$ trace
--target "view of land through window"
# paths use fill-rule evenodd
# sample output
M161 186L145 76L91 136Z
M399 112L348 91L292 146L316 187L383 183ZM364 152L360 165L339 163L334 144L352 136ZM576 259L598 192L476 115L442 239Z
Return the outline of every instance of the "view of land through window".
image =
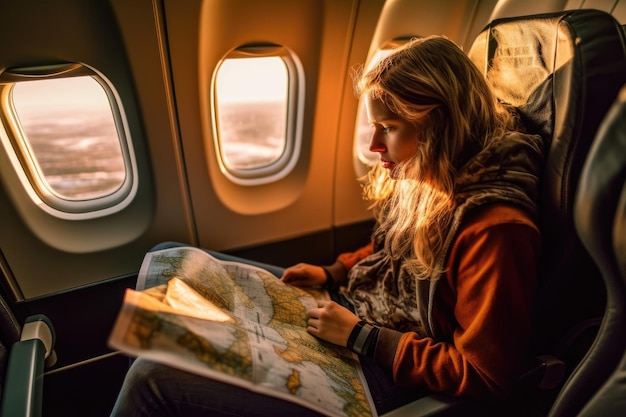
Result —
M12 96L17 118L22 129L31 154L50 190L62 198L70 200L84 200L108 195L114 192L123 184L126 174L118 133L107 96L101 86L90 77L72 77L74 78L30 81L15 84ZM230 168L247 169L267 165L277 160L285 149L286 103L274 101L245 101L231 93L230 100L226 100L220 107L220 130L225 139L221 142L223 157Z
M223 156L228 167L236 169L246 169L255 168L271 164L279 158L284 150L285 142L286 118L285 119L286 106L284 102L251 102L249 103L228 103L220 106L220 135Z
M125 177L125 169L117 133L110 113L84 111L80 113L51 109L45 113L31 114L19 117L25 134L36 157L41 171L50 187L61 196L73 200L86 199L111 194L123 184Z
M223 161L229 170L252 169L266 166L277 161L285 150L287 138L286 126L287 118L288 76L287 68L282 58L274 57L232 58L224 60L218 70L216 80L216 89L218 125L218 135Z
M85 76L61 79L38 80L18 83L14 85L12 93L13 102L18 120L30 149L31 157L35 161L50 190L62 198L70 200L82 200L99 197L113 193L123 184L126 172L119 138L107 96L102 87L92 77Z

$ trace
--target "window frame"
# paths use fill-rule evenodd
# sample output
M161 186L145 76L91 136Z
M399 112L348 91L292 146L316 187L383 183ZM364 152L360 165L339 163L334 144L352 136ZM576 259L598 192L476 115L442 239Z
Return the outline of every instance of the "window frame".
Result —
M2 126L0 130L0 140L23 187L32 201L41 209L51 215L66 220L82 220L102 217L121 211L131 203L137 193L138 185L138 170L128 125L120 98L110 81L100 72L83 64L77 63L61 63L46 65L8 69L0 74L0 104L2 108L0 119ZM35 155L19 121L12 99L12 91L17 82L76 77L89 76L101 86L108 99L116 129L125 171L124 180L118 189L106 195L84 199L73 199L65 198L49 186L39 166Z
M212 77L210 99L212 111L212 130L217 162L222 174L232 182L239 185L248 186L256 186L275 182L285 177L294 169L300 155L302 144L305 90L305 79L303 67L296 55L287 48L277 44L251 44L241 46L232 50L221 59L215 69ZM269 164L254 168L231 169L225 161L221 143L218 112L219 108L219 102L216 83L218 74L223 62L229 59L262 58L265 57L274 57L282 59L287 71L287 94L286 101L285 142L283 151L279 158Z

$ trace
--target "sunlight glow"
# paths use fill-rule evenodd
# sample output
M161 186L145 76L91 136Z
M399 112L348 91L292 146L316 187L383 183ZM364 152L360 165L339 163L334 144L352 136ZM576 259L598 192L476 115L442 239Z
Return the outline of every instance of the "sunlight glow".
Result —
M284 101L287 95L288 88L287 79L287 69L281 57L260 57L258 58L242 58L226 59L221 65L218 71L216 80L217 96L221 102L269 102Z
M81 77L62 78L30 81L17 83L14 87L14 102L19 108L28 110L58 108L81 109L95 111L103 111L110 112L108 100L101 86L91 77L83 76Z

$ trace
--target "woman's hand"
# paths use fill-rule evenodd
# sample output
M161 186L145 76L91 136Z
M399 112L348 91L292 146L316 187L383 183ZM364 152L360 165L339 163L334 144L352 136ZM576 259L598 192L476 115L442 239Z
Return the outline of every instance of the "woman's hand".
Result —
M360 319L349 310L333 301L318 300L318 307L308 311L309 316L307 329L309 333L319 338L341 346L347 346L347 341L350 334L355 325Z
M281 278L283 282L296 286L302 287L315 286L320 286L326 283L327 278L326 273L322 267L304 263L300 263L296 265L288 268L284 272Z

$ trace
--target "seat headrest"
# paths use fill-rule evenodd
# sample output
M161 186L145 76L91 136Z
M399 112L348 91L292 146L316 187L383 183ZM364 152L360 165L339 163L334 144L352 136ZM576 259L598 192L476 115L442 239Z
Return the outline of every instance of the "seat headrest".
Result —
M573 226L564 222L571 218L575 190L584 159L600 122L626 79L626 55L623 30L617 21L608 13L598 10L574 10L531 16L499 19L492 22L480 33L468 53L473 62L481 69L500 100L517 108L528 131L540 134L546 143L547 154L542 194L543 216L550 235L555 235Z

